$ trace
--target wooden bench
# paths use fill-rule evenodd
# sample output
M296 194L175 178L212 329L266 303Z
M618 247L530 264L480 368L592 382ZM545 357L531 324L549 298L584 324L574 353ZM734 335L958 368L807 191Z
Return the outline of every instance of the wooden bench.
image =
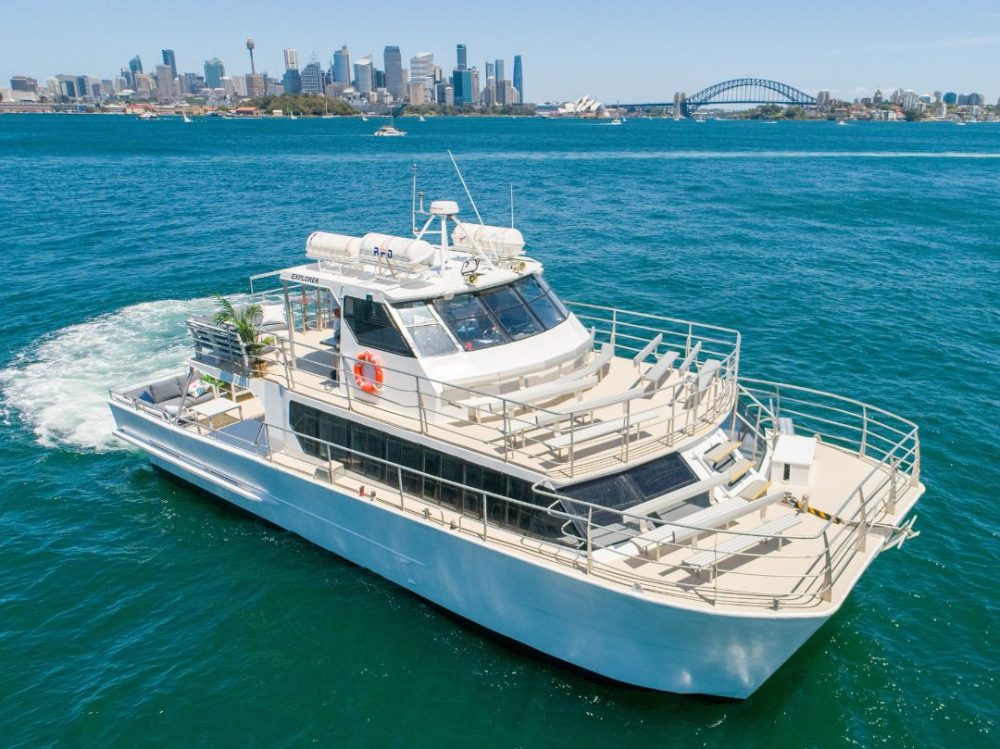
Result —
M725 441L706 452L703 457L707 463L714 466L729 458L734 451L741 445L741 441Z
M683 564L697 569L714 568L720 560L733 556L749 548L769 540L769 537L778 537L780 546L782 532L802 521L798 513L789 513L765 524L752 529L751 533L734 535L722 542L714 549L701 551L685 560Z
M753 481L741 491L739 496L745 499L750 500L756 499L764 495L764 494L771 485L771 481L766 479L758 479Z
M578 429L566 431L548 440L543 440L544 444L560 457L562 450L572 445L579 445L614 433L623 430L626 424L626 418L623 417L597 423ZM644 423L659 417L659 412L654 409L636 414L631 414L627 421L630 432L634 427L638 432L639 427Z
M633 516L648 516L657 515L677 506L687 500L709 491L728 482L730 478L725 474L720 474L688 485L634 506L624 511ZM645 521L639 520L641 530L645 530Z
M592 414L595 410L639 398L647 398L652 396L655 392L641 388L633 388L628 390L601 398L584 401L557 408L547 410L534 416L534 424L539 427L552 425L571 417L575 417L586 414Z
M730 478L729 483L734 484L744 477L754 463L748 459L742 459L734 464L732 468L730 468L728 473Z

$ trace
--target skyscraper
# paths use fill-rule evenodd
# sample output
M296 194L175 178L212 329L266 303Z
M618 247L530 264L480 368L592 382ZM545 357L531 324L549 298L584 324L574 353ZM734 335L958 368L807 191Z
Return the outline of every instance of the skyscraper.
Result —
M132 74L138 73L142 73L143 71L142 63L139 55L138 54L129 61L129 69Z
M221 80L225 75L225 70L223 62L217 58L213 58L204 62L204 74L206 87L214 89L222 87Z
M358 60L354 65L354 87L360 93L364 94L373 91L374 80L372 58L368 55Z
M298 64L297 52L295 49L287 48L283 50L285 69L285 71L294 69L298 70L299 65Z
M172 100L176 95L174 84L174 78L170 67L167 63L162 65L157 65L155 69L156 79L157 97L162 100Z
M453 96L454 104L458 106L475 102L475 93L472 82L472 72L466 69L456 69L453 73L452 80Z
M523 72L521 55L515 55L513 59L513 85L517 92L518 104L523 104L525 100L523 85Z
M457 63L456 70L465 70L467 67L467 50L465 44L457 44Z
M333 76L334 82L342 82L350 85L351 78L350 54L347 46L345 45L339 50L333 53Z
M496 59L494 63L494 71L496 94L496 103L504 105L513 103L506 100L506 93L504 67L504 59Z
M494 65L494 76L497 82L498 87L500 86L502 81L505 80L504 61L503 59L496 59Z
M306 66L302 69L300 77L301 81L301 93L319 94L325 90L323 69L319 61L314 59Z
M169 66L171 70L171 74L173 78L177 78L177 70L174 51L170 49L161 50L162 56L163 64Z
M406 89L403 79L403 72L401 54L400 50L398 46L386 46L384 50L384 64L385 86L395 99L401 99L405 98Z
M411 84L421 84L427 91L427 98L430 99L430 92L432 91L434 83L434 69L435 69L433 52L419 52L410 59L410 78Z

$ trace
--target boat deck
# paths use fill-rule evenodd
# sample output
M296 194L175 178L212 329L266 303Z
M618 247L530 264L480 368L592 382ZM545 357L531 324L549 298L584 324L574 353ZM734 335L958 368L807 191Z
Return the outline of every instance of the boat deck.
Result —
M559 481L608 472L658 453L681 449L714 431L732 408L734 396L731 384L717 377L697 398L684 373L674 370L648 397L636 398L629 405L630 428L626 439L621 403L602 406L573 421L573 428L584 436L589 425L622 423L622 428L588 439L574 440L573 447L552 448L559 435L568 432L569 422L564 420L556 427L536 424L535 418L619 394L640 383L641 368L621 356L612 356L605 374L590 386L525 408L516 408L517 391L505 395L512 400L506 414L482 410L474 416L461 402L481 391L460 391L458 396L442 398L436 406L412 407L404 405L413 392L386 388L378 398L364 395L354 386L352 373L337 372L339 356L332 348L324 348L321 342L331 336L329 331L296 332L296 352L290 378L278 352L272 353L266 377L290 388L294 392L384 424L419 433Z

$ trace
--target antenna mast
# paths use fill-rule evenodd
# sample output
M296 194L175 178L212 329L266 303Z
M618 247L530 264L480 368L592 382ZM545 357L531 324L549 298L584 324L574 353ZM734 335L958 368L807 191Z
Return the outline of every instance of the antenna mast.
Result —
M513 185L511 182L510 186L510 208L511 228L515 228L514 205L514 200Z
M480 224L484 223L481 217L474 201L456 161L450 149L447 152L455 168L459 178L467 196Z

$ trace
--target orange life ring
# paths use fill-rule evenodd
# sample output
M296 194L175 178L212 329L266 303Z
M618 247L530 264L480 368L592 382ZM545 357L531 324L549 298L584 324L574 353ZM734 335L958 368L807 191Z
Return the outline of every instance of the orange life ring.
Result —
M365 351L358 355L353 371L357 386L364 392L372 395L376 395L381 391L384 378L384 373L380 361L377 356L370 352ZM371 365L374 370L372 377L368 377L365 372L365 364Z

